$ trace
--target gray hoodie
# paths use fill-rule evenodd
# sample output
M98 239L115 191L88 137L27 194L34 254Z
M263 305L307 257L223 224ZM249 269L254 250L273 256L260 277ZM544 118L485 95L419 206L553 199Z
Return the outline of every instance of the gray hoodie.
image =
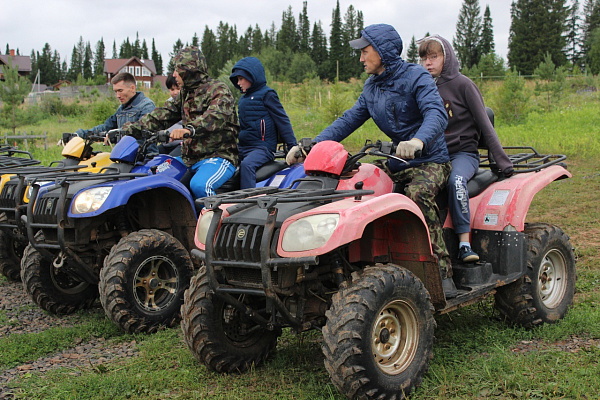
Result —
M436 40L441 44L444 52L444 64L441 74L436 80L438 90L444 102L444 106L448 115L448 123L445 133L446 141L450 155L459 151L470 152L477 152L478 145L481 135L486 146L489 150L497 164L500 171L506 174L512 173L513 165L502 148L497 134L486 112L482 96L478 88L473 81L459 72L459 62L449 42L439 35L433 35L418 41Z

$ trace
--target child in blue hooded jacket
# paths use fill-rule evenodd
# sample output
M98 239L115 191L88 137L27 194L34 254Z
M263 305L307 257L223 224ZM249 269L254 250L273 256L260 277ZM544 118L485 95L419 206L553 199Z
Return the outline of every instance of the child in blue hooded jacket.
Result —
M275 90L266 85L266 75L262 63L256 57L245 57L237 62L233 67L230 79L235 86L239 87L243 94L238 103L238 112L240 127L238 147L240 160L240 189L256 187L256 170L261 166L274 159L279 136L289 149L297 144L296 139L289 118L282 105Z

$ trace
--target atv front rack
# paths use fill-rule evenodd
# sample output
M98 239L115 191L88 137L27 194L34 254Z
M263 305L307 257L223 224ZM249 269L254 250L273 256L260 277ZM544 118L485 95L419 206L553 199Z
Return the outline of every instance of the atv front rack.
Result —
M518 173L535 172L553 165L560 165L566 168L566 164L562 162L567 158L566 155L547 155L541 154L531 146L507 146L503 148L513 164L514 172ZM486 155L484 150L484 154L480 154L480 168L486 168L497 169L496 164L488 151Z
M16 149L10 146L5 146L0 148L0 174L9 173L9 169L23 166L40 164L39 160L34 159L30 152ZM18 156L23 155L25 156Z

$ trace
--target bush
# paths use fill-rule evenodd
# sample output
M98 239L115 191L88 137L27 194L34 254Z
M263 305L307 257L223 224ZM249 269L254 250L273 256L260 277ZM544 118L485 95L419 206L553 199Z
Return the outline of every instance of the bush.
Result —
M119 105L117 100L111 97L96 102L91 104L89 115L91 125L94 126L103 123L109 117L114 114Z
M56 97L44 97L41 102L40 107L41 111L48 115L54 116L75 117L80 116L84 113L84 109L78 102L64 103L60 98Z

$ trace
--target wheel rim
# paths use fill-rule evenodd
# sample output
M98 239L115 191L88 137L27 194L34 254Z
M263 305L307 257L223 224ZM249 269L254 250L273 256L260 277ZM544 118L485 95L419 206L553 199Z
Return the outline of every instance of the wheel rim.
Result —
M385 374L394 375L401 373L411 364L417 349L419 336L417 318L413 308L406 301L397 300L387 304L380 312L376 319L373 327L372 342L373 355L377 365Z
M82 281L77 280L68 274L53 266L50 266L50 277L54 287L63 293L70 295L78 294L85 290L89 285L89 283Z
M553 249L546 253L542 259L538 276L538 290L539 296L543 304L548 308L555 308L560 305L564 296L568 282L567 275L566 263L565 259L560 251Z
M138 266L134 277L135 281L134 296L136 302L143 310L154 312L162 310L166 308L176 299L179 286L179 276L177 268L175 264L171 259L161 256L154 256L146 259Z

